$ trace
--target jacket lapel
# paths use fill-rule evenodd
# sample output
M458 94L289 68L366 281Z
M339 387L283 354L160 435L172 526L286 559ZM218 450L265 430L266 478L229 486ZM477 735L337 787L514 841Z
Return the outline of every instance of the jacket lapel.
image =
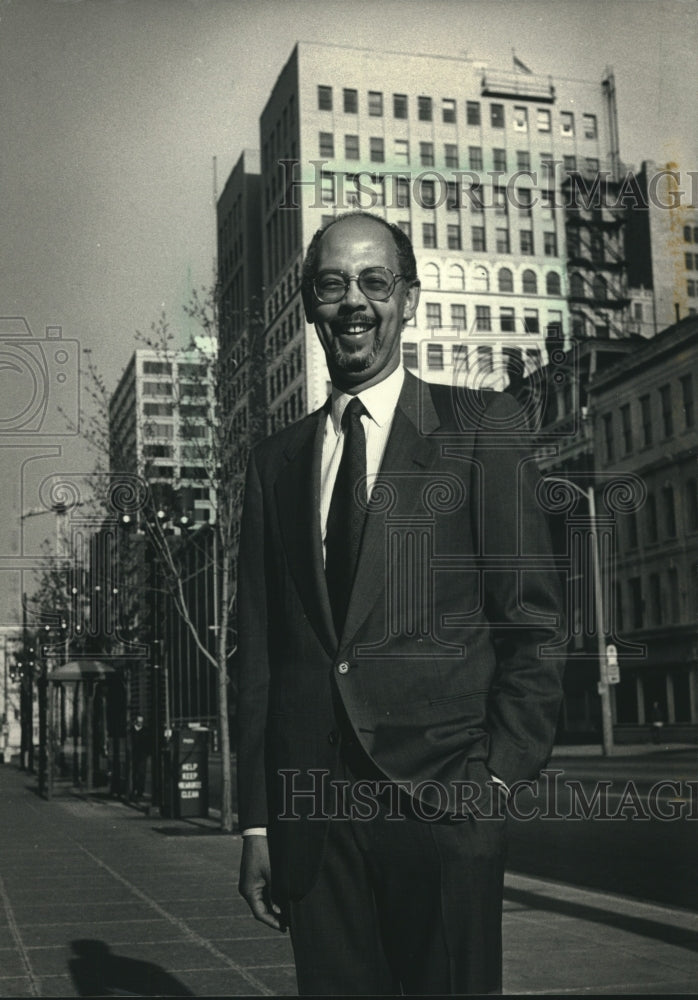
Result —
M275 489L278 507L278 516L290 571L296 585L308 618L329 656L333 657L338 647L325 579L320 520L321 457L327 410L322 408L311 415L300 428L301 434L286 450L287 464L278 476Z
M373 491L373 498L387 497L395 490L399 491L398 499L400 518L408 518L419 504L425 482L416 475L420 470L427 471L437 462L440 454L438 443L428 437L441 425L427 385L407 372L395 412L379 475ZM384 591L386 586L385 547L386 524L390 508L384 509L382 503L379 510L368 512L354 585L340 645L345 645L356 633L371 610Z

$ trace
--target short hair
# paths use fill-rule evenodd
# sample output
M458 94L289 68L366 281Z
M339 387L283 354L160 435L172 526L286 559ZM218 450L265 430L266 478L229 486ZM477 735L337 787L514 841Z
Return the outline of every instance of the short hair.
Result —
M416 259L411 241L402 229L397 225L389 222L379 216L367 211L346 212L336 217L315 232L310 242L303 262L302 275L302 290L305 297L309 298L313 293L313 280L317 272L317 262L319 254L320 241L326 232L333 226L345 220L355 218L365 218L378 222L388 229L393 239L395 245L401 273L408 286L418 280Z

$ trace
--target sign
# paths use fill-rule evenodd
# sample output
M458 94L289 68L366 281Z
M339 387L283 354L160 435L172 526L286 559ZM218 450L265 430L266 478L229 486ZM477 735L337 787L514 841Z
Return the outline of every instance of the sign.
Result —
M607 683L611 685L620 683L620 670L618 662L616 645L609 643L606 647L606 671Z

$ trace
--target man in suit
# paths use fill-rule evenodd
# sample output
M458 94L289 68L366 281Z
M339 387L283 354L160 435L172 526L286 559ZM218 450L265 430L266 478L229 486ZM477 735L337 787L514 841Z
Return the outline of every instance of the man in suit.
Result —
M305 310L324 348L333 388L325 406L256 447L249 462L239 557L239 816L244 839L239 888L256 918L273 927L290 929L301 995L453 994L501 991L501 929L507 785L536 776L551 750L561 691L560 662L553 650L561 609L547 526L535 494L538 478L516 404L508 394L425 384L400 365L400 332L417 310L420 289L412 245L399 229L365 212L337 218L314 237L306 256L302 287Z

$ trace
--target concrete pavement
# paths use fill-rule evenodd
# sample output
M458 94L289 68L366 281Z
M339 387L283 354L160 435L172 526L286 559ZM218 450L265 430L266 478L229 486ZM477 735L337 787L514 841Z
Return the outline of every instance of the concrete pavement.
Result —
M219 835L215 822L163 820L110 799L63 796L47 802L37 797L34 778L11 765L0 766L0 995L61 997L106 995L191 996L294 995L295 980L289 939L254 923L236 890L240 837ZM506 994L671 994L695 992L698 975L698 914L514 874L507 876L504 924Z

